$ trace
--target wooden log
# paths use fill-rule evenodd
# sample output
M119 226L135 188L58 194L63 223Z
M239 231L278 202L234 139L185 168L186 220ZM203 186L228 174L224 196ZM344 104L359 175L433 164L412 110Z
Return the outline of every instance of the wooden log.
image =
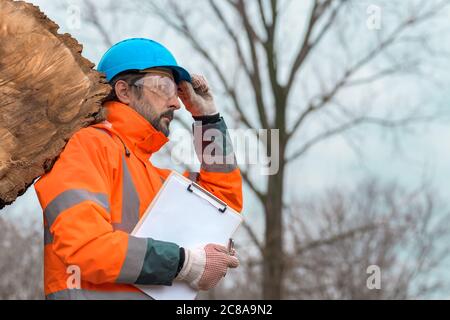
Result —
M22 195L35 180L50 169L72 135L83 127L105 120L102 102L111 90L103 75L93 69L94 65L81 55L82 46L68 34L57 34L59 27L42 13L39 8L22 1L0 0L0 209L14 201L18 196Z

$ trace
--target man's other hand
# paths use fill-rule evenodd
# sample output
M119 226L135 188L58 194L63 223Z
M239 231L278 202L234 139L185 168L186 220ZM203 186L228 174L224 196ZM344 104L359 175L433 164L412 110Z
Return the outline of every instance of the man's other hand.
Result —
M213 115L219 113L215 105L211 90L206 80L203 76L199 75L192 75L192 84L183 80L178 86L178 94L186 108L194 117L203 116Z
M225 275L227 272L228 268L237 268L239 265L239 260L234 256L229 254L227 248L216 244L209 244L206 246L191 250L192 249L185 249L185 261L183 266L176 279L177 280L185 281L193 288L197 290L208 290L216 286Z

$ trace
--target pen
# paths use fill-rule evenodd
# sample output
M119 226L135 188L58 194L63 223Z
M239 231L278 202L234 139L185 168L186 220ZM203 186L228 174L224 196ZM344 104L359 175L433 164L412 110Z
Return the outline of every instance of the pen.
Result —
M230 237L228 244L228 254L232 256L234 255L234 240L231 238Z
M228 253L230 256L234 256L234 240L231 238L230 237L228 244L228 249L227 247ZM226 276L226 272L223 276L225 277Z

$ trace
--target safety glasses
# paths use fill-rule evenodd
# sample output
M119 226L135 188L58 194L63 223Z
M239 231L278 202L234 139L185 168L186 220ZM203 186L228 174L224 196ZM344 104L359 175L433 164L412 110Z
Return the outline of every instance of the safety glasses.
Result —
M144 88L164 99L170 100L178 96L177 91L178 88L175 82L170 78L166 76L156 75L146 75L146 76L136 81L133 85L137 87Z

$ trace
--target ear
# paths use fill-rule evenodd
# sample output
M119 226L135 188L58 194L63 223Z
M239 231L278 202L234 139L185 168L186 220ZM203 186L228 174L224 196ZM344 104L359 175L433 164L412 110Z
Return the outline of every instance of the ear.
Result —
M129 105L131 101L131 89L129 85L124 81L122 80L118 80L120 81L117 81L114 88L115 90L116 95L120 102L125 103L123 104Z

